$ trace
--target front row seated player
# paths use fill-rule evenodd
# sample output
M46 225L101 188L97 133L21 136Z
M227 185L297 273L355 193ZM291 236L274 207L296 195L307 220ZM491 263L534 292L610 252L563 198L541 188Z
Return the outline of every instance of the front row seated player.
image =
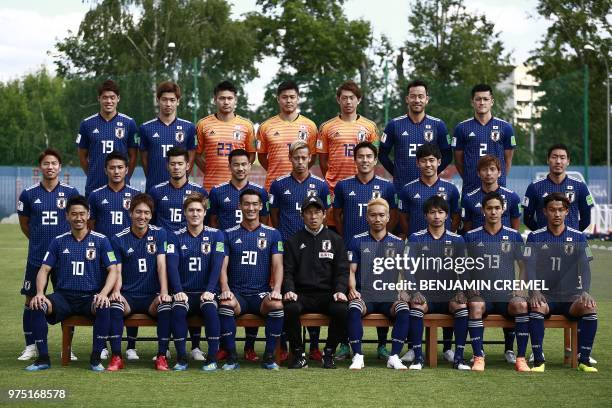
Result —
M301 313L324 313L330 316L327 341L322 360L323 368L331 369L335 368L334 353L339 342L346 338L347 299L345 293L347 289L348 271L347 256L343 240L339 235L325 226L326 207L319 196L306 197L301 206L304 227L286 241L287 248L283 259L284 267L283 287L285 310L285 328L293 356L289 369L307 368L307 364L302 341L300 317Z
M373 257L393 257L395 253L401 253L403 245L401 239L387 232L386 228L390 218L388 202L382 198L377 198L372 200L367 204L366 217L370 230L354 236L347 248L350 269L348 298L349 302L347 329L349 342L354 355L349 369L356 370L364 369L364 357L361 346L363 334L363 327L362 316L372 313L382 313L394 321L392 335L392 350L387 362L387 367L400 370L408 369L400 360L399 354L408 335L410 319L407 293L400 299L391 302L368 299L367 291L362 291L363 284L374 282L371 268ZM397 282L397 275L393 276L377 275L375 279L381 279L385 282Z
M38 357L34 363L26 367L26 371L38 371L50 368L50 361L47 342L48 328L47 323L55 324L75 315L84 315L94 319L92 352L90 359L90 368L94 371L104 371L100 356L109 332L110 324L110 302L108 297L118 278L115 256L109 241L105 236L88 229L89 207L86 199L80 195L69 198L66 204L66 217L70 226L70 231L58 236L52 240L36 278L36 294L30 302L33 337L38 350ZM46 297L44 293L51 268L56 276L54 287L55 292ZM104 273L105 268L107 273L105 278Z
M208 344L208 353L202 371L213 371L217 369L217 361L216 356L219 348L220 328L216 297L219 292L219 277L224 258L224 236L221 231L204 225L207 205L207 199L200 193L193 193L185 199L183 206L183 214L187 222L187 226L169 235L167 252L166 256L169 282L174 293L174 301L172 305L172 331L177 353L177 363L174 367L174 371L183 371L187 369L186 337L188 332L187 317L193 315L200 315L204 322Z
M522 281L526 279L522 257L523 240L519 232L502 224L504 212L504 198L498 191L490 191L484 195L480 203L482 213L484 217L484 224L467 232L464 237L469 255L472 259L482 258L485 267L481 271L474 269L470 271L470 280L505 281L513 281L515 277L515 261L519 264L520 272L519 276ZM526 299L515 295L510 291L474 291L469 298L469 318L468 327L473 349L474 361L472 371L483 371L485 367L485 361L482 347L484 330L483 319L486 315L495 313L503 315L507 319L513 318L515 323L515 331L518 345L515 366L516 371L523 372L531 371L526 361L525 356L529 335L529 322L528 307Z
M423 316L427 313L435 313L452 314L454 318L455 348L453 364L453 368L460 370L471 370L470 366L466 364L463 357L468 328L468 307L466 295L461 291L457 291L451 296L444 291L428 290L412 292L410 298L410 336L415 358L409 369L414 370L421 370L423 366L422 346L423 324ZM446 229L445 223L449 213L449 205L443 197L435 195L427 199L423 205L423 210L427 223L427 228L410 235L408 239L408 253L427 258L449 258L453 259L464 256L463 251L464 241L462 237ZM456 273L451 269L445 269L434 262L419 269L411 277L419 289L422 282L427 282L433 280L450 283L459 280L463 280L464 276Z
M219 316L221 328L221 340L223 348L230 354L222 369L231 370L238 368L235 340L236 328L235 316L250 313L266 317L265 331L266 342L262 365L264 369L278 370L279 366L275 363L273 353L282 332L284 315L280 289L283 277L283 244L279 231L260 223L259 216L263 206L262 197L258 191L248 188L240 193L239 206L244 218L240 224L225 231L225 255L220 277Z
M547 226L530 233L525 246L524 257L529 279L543 280L549 290L545 292L534 290L529 300L530 335L534 357L534 365L531 371L544 373L545 365L543 350L544 320L552 314L564 314L568 319L579 320L578 349L580 354L578 370L586 372L598 372L589 360L597 329L597 304L589 292L591 281L589 261L593 258L583 233L566 225L565 220L570 210L570 202L565 194L556 192L544 197L543 212L547 220Z
M153 199L146 193L137 194L131 201L129 214L131 219L131 226L112 237L112 243L117 259L118 278L111 296L111 319L110 342L112 356L107 371L116 371L124 367L121 355L121 336L124 324L123 317L136 313L147 314L157 320L158 353L155 362L155 369L162 371L169 371L166 355L170 336L171 308L171 298L168 294L166 263L167 234L164 229L150 224L154 209Z

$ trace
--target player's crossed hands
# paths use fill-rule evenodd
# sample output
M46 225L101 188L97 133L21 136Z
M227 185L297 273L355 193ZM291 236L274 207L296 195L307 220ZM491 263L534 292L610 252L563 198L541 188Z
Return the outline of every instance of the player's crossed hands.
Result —
M219 297L220 300L232 300L234 297L233 293L229 290L224 290Z
M105 308L110 307L110 301L108 296L102 293L97 293L94 297L93 302L96 308Z

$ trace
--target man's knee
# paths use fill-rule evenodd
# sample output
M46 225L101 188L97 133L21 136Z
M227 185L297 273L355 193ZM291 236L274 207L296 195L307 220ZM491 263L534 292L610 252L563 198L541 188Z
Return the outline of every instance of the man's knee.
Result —
M332 302L329 307L329 312L331 317L332 316L338 318L346 319L348 312L348 307L347 303L343 302Z
M301 305L296 301L290 301L292 302L287 302L283 304L284 311L285 317L290 317L299 316L301 313Z

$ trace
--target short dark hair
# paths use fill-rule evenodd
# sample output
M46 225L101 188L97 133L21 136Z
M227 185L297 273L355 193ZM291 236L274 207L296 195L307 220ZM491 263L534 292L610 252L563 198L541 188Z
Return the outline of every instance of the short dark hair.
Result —
M554 201L558 201L562 202L563 206L566 210L570 208L570 202L569 200L564 193L559 192L555 192L545 196L543 204L545 209L548 205L548 204Z
M88 201L85 197L81 195L76 195L78 196L73 196L69 198L66 204L66 209L64 210L68 213L69 212L71 207L74 206L80 205L86 208L87 211L91 210L90 209Z
M481 204L482 208L486 208L485 207L488 202L489 201L494 200L498 200L501 204L503 208L504 203L504 199L501 195L501 194L496 191L492 191L487 193L482 197Z
M148 194L144 193L140 193L135 196L131 199L129 211L130 213L134 211L134 210L138 205L143 203L149 207L152 213L154 210L154 201L152 197Z
M38 164L40 165L45 157L48 156L52 156L56 157L59 163L62 164L62 161L61 156L58 150L52 148L48 148L39 154L38 159Z
M189 162L189 155L187 150L179 146L174 146L168 150L166 154L166 158L169 163L170 157L184 156L183 157L185 158L186 162Z
M179 85L172 81L165 81L160 83L157 87L156 92L157 100L161 97L163 93L173 93L175 94L177 99L181 99L181 90Z
M283 91L290 90L295 90L298 95L299 95L299 88L296 82L292 80L287 80L280 83L277 89L277 96L281 94Z
M215 98L219 92L224 91L229 91L235 94L236 95L237 94L237 90L233 83L227 80L224 80L216 85L213 91Z
M348 91L353 93L357 98L357 99L361 99L362 95L361 89L359 87L354 81L350 80L341 84L338 88L336 94L337 97L340 97L342 91Z
M128 165L128 159L125 155L118 151L113 151L107 155L105 159L105 168L111 160L119 160L123 161L126 166Z
M433 195L423 203L423 213L426 214L433 209L440 209L448 214L450 210L448 202L442 197L438 195Z
M357 153L360 149L367 148L368 148L374 152L374 155L376 159L378 156L378 150L374 144L370 142L366 141L357 144L354 149L353 154L354 156L354 160L356 160Z
M260 192L252 188L246 188L245 190L241 192L239 198L239 202L242 203L242 200L243 196L250 195L254 195L258 197L260 202L263 202Z
M118 96L120 96L120 93L119 88L116 82L110 79L109 79L105 81L99 86L97 90L98 92L98 96L101 96L103 92L104 92L108 91L113 92Z
M562 143L557 143L549 147L547 154L547 160L551 155L554 150L564 150L566 153L569 160L570 158L570 152L568 146Z
M249 154L245 149L239 148L231 151L228 156L228 162L231 163L234 157L243 156L247 157L248 160L249 158Z
M490 92L491 96L493 96L493 90L491 86L487 84L482 83L474 86L471 91L471 95L472 99L473 99L476 93L479 92Z
M422 80L417 80L419 79L415 80L414 80L409 83L408 84L406 88L406 93L408 94L411 88L422 87L424 87L426 92L426 95L428 95L428 87L426 82Z
M431 143L426 143L416 148L416 156L417 160L425 157L432 156L439 160L441 159L441 153L439 148L437 144Z

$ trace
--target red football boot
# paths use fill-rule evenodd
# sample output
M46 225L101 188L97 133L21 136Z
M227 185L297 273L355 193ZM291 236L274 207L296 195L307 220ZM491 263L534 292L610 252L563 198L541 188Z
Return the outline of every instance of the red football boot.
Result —
M219 349L216 354L216 357L217 361L227 360L228 356L229 358L229 354L226 350L222 349Z
M124 368L124 363L121 356L117 355L113 355L107 368L105 369L108 371L117 371Z
M167 356L161 355L159 356L158 356L155 362L155 369L161 371L169 371L169 368L166 357Z
M311 349L308 356L309 360L320 361L322 361L322 357L323 357L321 352L320 349L316 348L317 349Z
M246 349L244 352L244 358L246 361L253 362L258 362L259 360L259 358L257 354L254 349Z

